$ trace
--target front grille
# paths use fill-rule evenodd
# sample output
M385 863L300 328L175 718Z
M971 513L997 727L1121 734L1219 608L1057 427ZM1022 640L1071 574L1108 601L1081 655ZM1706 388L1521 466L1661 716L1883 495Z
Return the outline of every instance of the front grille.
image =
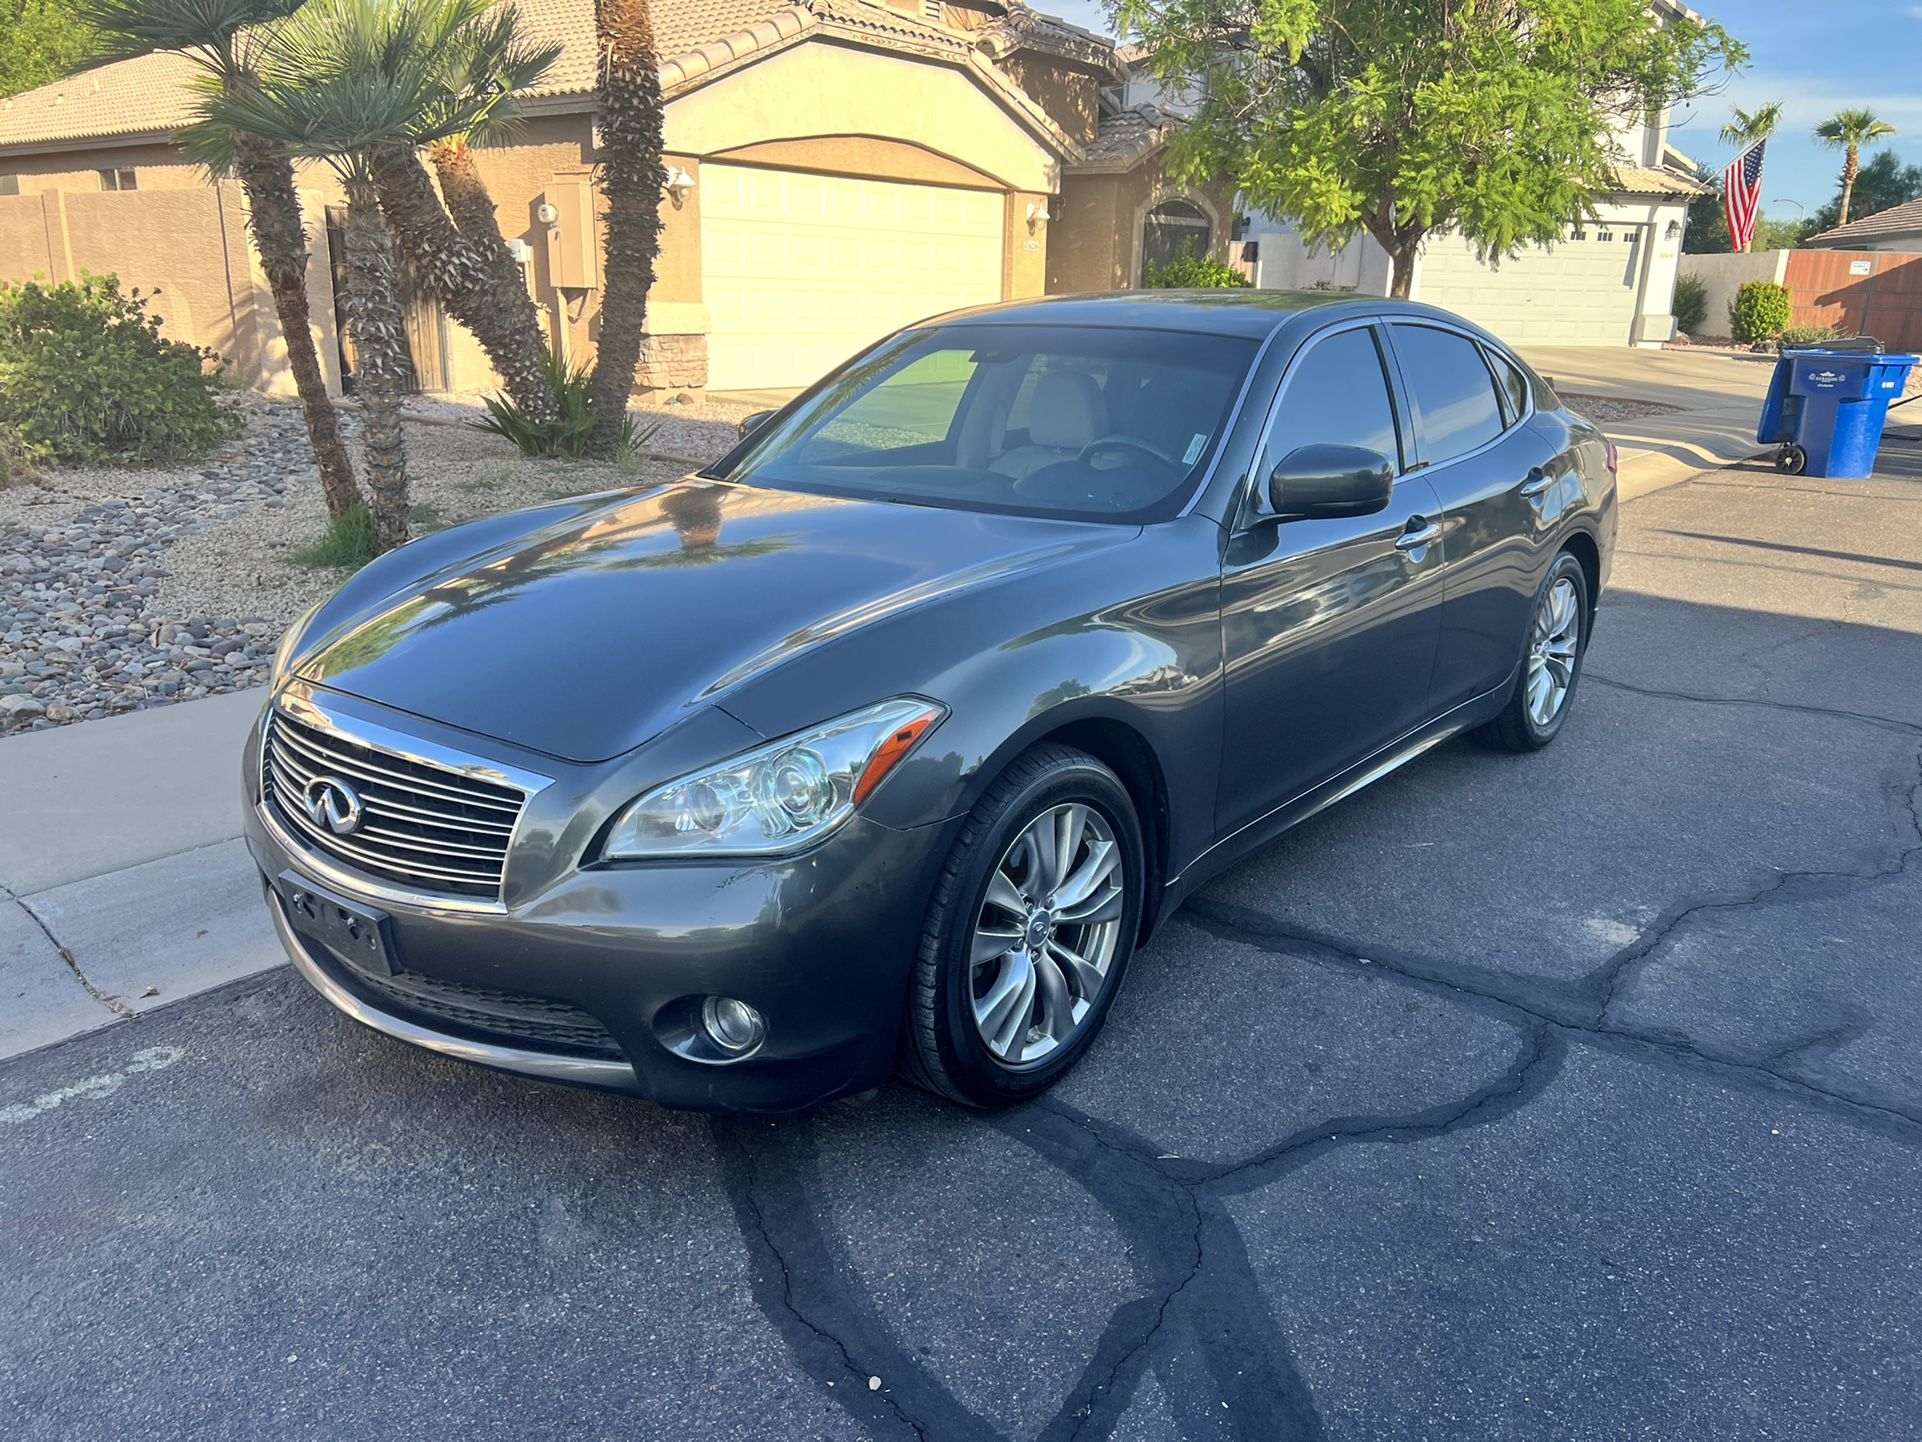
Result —
M543 1050L624 1060L624 1054L610 1033L591 1015L560 1001L469 985L402 970L392 977L378 976L354 967L346 970L350 981L375 1001L491 1039Z
M275 711L270 714L263 748L262 793L289 827L314 847L366 873L419 890L498 899L507 850L526 797L521 790L356 742ZM359 796L364 814L360 827L348 836L337 835L311 818L301 800L306 787L323 776L345 780Z

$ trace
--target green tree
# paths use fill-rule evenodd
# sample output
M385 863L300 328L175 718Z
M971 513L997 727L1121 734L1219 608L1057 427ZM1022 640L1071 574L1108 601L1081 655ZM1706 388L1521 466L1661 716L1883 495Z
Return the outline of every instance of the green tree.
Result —
M1151 71L1168 90L1199 95L1196 112L1170 143L1170 166L1183 178L1225 180L1259 207L1293 219L1306 241L1333 248L1366 231L1389 253L1392 295L1408 295L1416 254L1428 233L1453 226L1488 260L1559 240L1613 186L1611 133L1658 107L1705 92L1721 72L1745 62L1746 50L1719 26L1685 14L1654 25L1646 0L1109 0L1119 29L1143 42Z
M649 0L595 0L596 27L600 48L597 82L597 117L603 158L597 178L606 201L601 328L591 390L595 423L588 440L588 455L611 459L620 448L645 328L645 311L659 248L661 190L666 178L662 162L664 113Z
M1771 137L1780 124L1783 114L1783 102L1776 101L1763 104L1751 111L1731 106L1732 119L1720 128L1719 139L1739 152Z
M1859 219L1922 197L1922 164L1902 164L1895 152L1883 150L1862 165L1854 186L1855 213ZM1841 225L1841 196L1839 192L1808 218L1808 235L1820 234Z
M13 95L51 82L79 67L89 56L95 37L78 15L75 0L0 0L0 97Z
M1860 156L1861 149L1895 134L1897 129L1863 106L1843 110L1817 126L1814 133L1819 145L1844 151L1839 209L1840 224L1846 225L1850 222L1853 193L1861 169Z
M337 518L362 502L312 336L307 285L308 246L291 161L285 148L258 136L229 136L219 168L237 175L248 201L248 223L271 293L330 515ZM262 28L292 8L299 0L79 0L79 15L100 34L99 58L113 60L160 51L178 51L196 61L207 80L196 101L197 125L208 125L208 109L216 97L248 84Z

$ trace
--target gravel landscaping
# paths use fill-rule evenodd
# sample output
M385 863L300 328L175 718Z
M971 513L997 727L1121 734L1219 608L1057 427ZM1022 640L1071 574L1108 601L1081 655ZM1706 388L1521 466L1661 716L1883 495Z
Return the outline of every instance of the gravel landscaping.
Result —
M247 394L245 432L191 466L49 471L40 484L0 489L0 735L41 729L261 684L284 626L341 584L347 573L299 565L289 555L320 535L326 514L298 408ZM689 469L679 460L645 458L625 464L529 460L500 440L448 422L456 413L424 414L407 427L419 533L482 515L573 495L669 480ZM752 407L705 403L655 408L665 419L655 444L696 461L719 453L733 441L735 421ZM353 446L359 418L348 410L342 418Z

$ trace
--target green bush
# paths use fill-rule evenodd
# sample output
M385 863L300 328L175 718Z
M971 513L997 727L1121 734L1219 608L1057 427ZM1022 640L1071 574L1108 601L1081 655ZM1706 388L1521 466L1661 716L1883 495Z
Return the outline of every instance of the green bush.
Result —
M121 292L117 279L109 275L49 286L0 282L0 428L18 454L29 462L80 463L173 461L199 453L239 427L237 417L222 396L213 352L162 337L160 318L148 314L149 297Z
M1772 282L1750 281L1742 285L1730 305L1731 336L1739 343L1756 344L1768 341L1779 335L1788 327L1791 317L1791 304L1788 288Z
M1679 332L1693 336L1698 332L1706 316L1707 292L1705 283L1697 277L1682 276L1677 280L1672 305L1672 310Z
M543 361L559 405L559 420L547 425L534 421L506 394L482 398L489 415L473 424L479 430L504 437L529 457L581 459L594 423L591 402L591 372L585 365L570 369L550 353ZM616 455L624 457L641 447L659 429L658 425L640 427L630 415L625 419Z
M289 558L297 564L321 569L358 570L376 558L382 550L376 525L369 510L363 504L355 504L340 515L330 519L320 536L314 542L289 550Z
M1182 256L1148 269L1145 284L1150 288L1228 288L1247 287L1250 283L1245 276L1224 262L1212 256Z
M1849 338L1851 333L1838 326L1821 324L1790 326L1780 332L1776 339L1778 346L1803 346L1816 345Z

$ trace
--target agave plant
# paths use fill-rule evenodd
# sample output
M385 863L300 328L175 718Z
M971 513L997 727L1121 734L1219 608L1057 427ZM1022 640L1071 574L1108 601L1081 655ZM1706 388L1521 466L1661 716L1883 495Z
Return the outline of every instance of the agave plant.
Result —
M214 148L218 172L236 175L248 199L248 222L272 297L329 512L336 520L362 501L312 336L307 282L308 246L287 148L263 137L234 133ZM299 0L81 0L77 13L100 34L99 60L110 61L161 51L175 51L193 59L204 74L197 102L197 125L204 131L215 125L208 112L212 101L249 83L262 30L294 8Z
M586 455L597 416L592 404L592 375L585 366L571 366L550 356L545 365L559 411L552 423L532 418L508 396L484 397L487 416L473 423L475 428L505 438L527 456L578 459ZM623 459L644 445L659 428L658 424L642 426L624 412L617 433L615 459Z

